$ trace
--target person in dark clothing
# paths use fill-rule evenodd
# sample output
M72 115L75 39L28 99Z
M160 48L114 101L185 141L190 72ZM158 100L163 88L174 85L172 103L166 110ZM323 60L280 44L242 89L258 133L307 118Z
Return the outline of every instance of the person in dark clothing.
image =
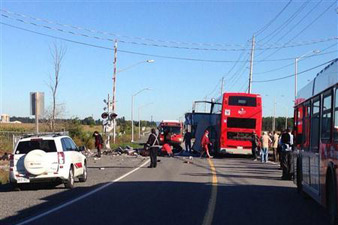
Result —
M147 167L150 168L156 168L157 164L157 156L159 145L158 137L157 136L156 132L154 128L151 129L151 134L149 135L148 140L146 144L147 148L149 148L150 153L150 157L151 161L149 166Z
M251 144L252 142L252 154L254 161L257 161L257 149L259 140L257 135L256 132L253 132L252 135Z
M183 141L185 142L185 150L189 152L191 152L191 139L192 137L191 132L187 131L189 130L187 129L186 128L184 137Z
M291 147L292 149L291 142L291 137L289 133L289 131L288 129L284 131L281 137L281 157L282 175L282 179L285 180L290 180L291 178L291 172L290 174L291 166Z
M94 131L93 136L95 139L95 146L97 149L97 155L100 159L101 157L101 151L103 144L103 140L102 136L97 132L99 131Z

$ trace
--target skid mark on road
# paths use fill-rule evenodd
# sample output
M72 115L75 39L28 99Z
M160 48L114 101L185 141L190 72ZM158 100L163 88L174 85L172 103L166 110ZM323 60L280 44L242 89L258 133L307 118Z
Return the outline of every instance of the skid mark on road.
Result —
M211 194L208 205L207 211L206 213L202 224L205 225L211 225L212 223L215 210L217 195L217 175L215 167L213 161L210 159L208 159L208 161L212 175L212 185Z
M135 172L144 166L149 163L150 160L148 160L143 163L143 164L136 168L123 175L116 179L85 194L74 199L64 203L56 207L42 213L38 215L32 217L28 219L18 223L15 225L22 225L27 224L36 220L52 213L68 206L85 198L97 192L102 190L111 185L123 179L131 174Z

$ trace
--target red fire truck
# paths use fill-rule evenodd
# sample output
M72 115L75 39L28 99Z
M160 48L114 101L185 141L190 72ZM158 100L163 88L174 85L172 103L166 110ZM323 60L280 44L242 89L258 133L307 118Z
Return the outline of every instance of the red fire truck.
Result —
M179 120L163 120L159 125L158 129L159 127L160 136L159 134L160 139L160 143L161 145L165 143L165 142L169 144L174 147L174 152L178 152L182 150L181 143L182 145L183 139L183 123L178 121Z

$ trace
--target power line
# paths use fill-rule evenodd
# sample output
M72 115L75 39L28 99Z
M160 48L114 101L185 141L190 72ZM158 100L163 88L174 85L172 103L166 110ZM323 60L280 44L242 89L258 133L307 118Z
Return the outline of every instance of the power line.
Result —
M136 39L145 41L158 42L168 43L175 44L196 45L201 46L201 45L210 46L232 46L243 47L243 45L238 44L234 44L214 43L197 43L191 42L171 41L157 39L153 39L135 36L130 36L117 34L115 33L99 31L94 29L83 28L83 27L65 24L60 23L45 19L43 19L31 16L18 13L3 9L0 9L0 11L10 14L25 18L28 18L36 21L40 21L51 24L55 24L56 25L79 30L83 30L92 33L96 33L104 35L114 36L119 38Z
M275 21L276 21L279 16L285 11L287 7L291 4L292 0L290 0L282 9L274 18L263 27L256 32L255 35L256 36L260 35L262 33Z
M297 24L296 24L290 29L281 37L276 41L276 43L282 39L286 36L295 28L307 17L321 4L323 0L321 0L315 5L314 6L314 7L310 9L310 11L299 20Z
M222 60L204 59L196 58L178 57L162 55L152 54L145 53L132 51L124 50L119 49L118 51L122 53L137 55L145 56L149 56L159 58L188 61L202 62L217 63L232 63L237 61L229 60ZM0 23L0 24L13 28L24 31L56 39L61 40L68 42L82 45L111 51L114 50L113 48L97 45L92 44L84 42L77 41L52 35L46 34L39 32L16 26L1 22ZM264 62L283 61L294 60L295 56L291 58L275 59L256 61L257 62ZM316 56L320 55L321 54L316 54ZM246 61L240 61L243 62L248 62Z
M212 96L210 95L214 94L214 92L218 89L219 85L219 84L221 80L218 80L216 85L212 91L208 94L205 96Z
M286 45L292 41L296 38L312 25L314 23L324 15L330 8L336 4L337 0L332 3L334 4L331 4L320 14L312 21L303 29L287 42ZM280 49L277 49L273 52L263 59L264 60L268 58L273 55L279 51L280 51L281 47Z
M278 27L272 32L264 37L260 40L257 42L261 42L266 39L272 35L274 36L272 38L287 26L300 12L304 10L305 6L306 7L308 3L309 5L309 0L308 0L302 4L286 21ZM270 38L266 43L270 41L272 39Z
M160 44L153 44L144 42L132 41L127 41L119 38L119 43L138 45L155 47L168 48L180 49L191 50L214 51L243 51L248 50L243 47L239 48L209 48L191 47L179 46ZM109 41L110 42L114 42L115 38L102 38L104 37L90 35L73 31L70 31L59 28L39 24L35 23L25 20L12 17L3 13L1 15L6 18L14 20L18 22L27 24L42 28L64 33L77 36L99 40ZM334 37L323 39L313 40L294 43L290 43L282 45L271 45L264 47L261 44L261 47L257 46L255 50L279 49L280 47L285 48L289 48L307 45L330 41L338 39L338 36ZM73 28L75 26L67 25L62 25L64 26ZM90 29L82 28L80 30L90 31ZM99 32L106 35L110 33L104 32ZM218 46L215 44L210 44L210 46ZM235 45L227 45L230 46L237 46ZM0 10L6 12L8 11Z
M260 80L254 81L252 82L259 83L263 83L276 81L286 79L292 77L296 76L294 75L296 74L292 74L290 75L289 75L273 79L264 80ZM338 60L338 58L336 58L336 59L328 61L328 62L323 63L319 65L303 71L297 73L297 75L299 75L315 69L319 67L321 67L330 63L336 60Z
M256 76L258 74L264 74L276 71L281 70L288 67L293 66L294 66L294 62L292 63L290 63L283 66L272 69L267 71L261 72L255 72ZM331 45L328 47L320 51L323 52L324 52L329 49L333 47L337 47L337 43L336 43L332 45ZM334 51L330 51L325 53L321 53L320 55L325 55L334 53L338 53L337 52L335 49ZM305 55L304 60L312 57L316 55L308 55L310 56L306 56Z
M271 41L274 38L283 30L300 14L298 13L301 13L309 3L309 0L308 0L302 4L285 22L278 27L272 32L260 40L259 39L258 43L261 42L267 38L270 37L268 40L263 43L263 45L265 45ZM266 51L261 51L260 53L255 56L258 57L263 54L263 53L268 50L264 50Z

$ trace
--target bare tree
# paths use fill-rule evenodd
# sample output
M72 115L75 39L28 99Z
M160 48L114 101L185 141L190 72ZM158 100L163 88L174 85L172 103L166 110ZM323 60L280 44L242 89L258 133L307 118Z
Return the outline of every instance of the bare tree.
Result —
M55 131L55 123L57 116L57 115L61 113L60 110L57 109L58 105L56 101L56 98L60 80L60 75L61 65L66 52L66 50L65 46L54 43L50 48L50 52L54 69L54 74L50 76L50 81L48 85L51 91L52 95L52 103L49 122L50 123L50 127L53 132Z

